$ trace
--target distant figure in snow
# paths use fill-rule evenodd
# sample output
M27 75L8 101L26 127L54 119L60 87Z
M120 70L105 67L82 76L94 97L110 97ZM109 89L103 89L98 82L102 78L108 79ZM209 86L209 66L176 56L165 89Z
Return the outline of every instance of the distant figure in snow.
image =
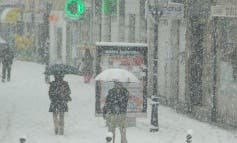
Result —
M1 60L0 60L2 63L2 82L5 82L7 76L7 81L10 81L11 75L11 69L13 62L14 57L14 53L12 49L8 46L6 47L1 51L1 56L0 54Z
M107 94L105 105L103 109L103 116L106 120L106 122L108 126L108 131L113 133L113 143L115 142L115 131L116 127L119 127L121 136L121 143L127 143L126 134L126 116L128 100L129 93L127 89L124 87L123 87L121 82L116 82L118 81L114 82L114 86L113 88L109 90L108 95Z
M237 49L235 48L231 56L231 65L232 63L233 75L232 73L234 81L237 81Z
M45 81L48 85L50 82L50 75L46 74L45 75ZM49 63L47 61L46 64L45 68L46 70L49 66Z
M86 49L85 52L84 57L82 59L83 64L82 65L82 71L84 78L84 83L89 83L91 78L92 78L93 72L93 58L91 54L89 49Z
M64 112L68 112L68 108L67 103L72 100L70 96L71 92L71 91L67 82L63 80L64 75L54 75L55 79L55 81L50 82L49 92L49 96L51 103L49 108L49 112L53 112L53 117L55 133L57 135L64 135Z

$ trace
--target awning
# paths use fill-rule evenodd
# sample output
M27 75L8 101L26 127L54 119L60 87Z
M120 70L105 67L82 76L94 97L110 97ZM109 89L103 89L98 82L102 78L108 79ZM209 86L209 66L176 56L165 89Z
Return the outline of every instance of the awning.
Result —
M1 15L0 19L1 23L15 23L17 20L20 13L20 9L18 8L8 8L4 9L4 10Z
M97 48L93 45L78 45L78 48L82 50L89 49L94 50L92 49L96 49Z

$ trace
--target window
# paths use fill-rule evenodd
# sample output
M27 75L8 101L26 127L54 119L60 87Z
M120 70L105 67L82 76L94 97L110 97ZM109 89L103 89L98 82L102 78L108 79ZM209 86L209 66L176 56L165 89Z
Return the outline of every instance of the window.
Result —
M135 24L136 24L135 22L136 18L135 20L136 16L135 14L130 14L129 17L129 42L135 42Z

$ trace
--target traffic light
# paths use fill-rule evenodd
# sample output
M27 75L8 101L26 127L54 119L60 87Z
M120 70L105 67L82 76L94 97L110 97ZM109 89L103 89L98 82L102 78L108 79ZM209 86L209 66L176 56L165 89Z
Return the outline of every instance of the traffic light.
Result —
M80 17L80 16L84 11L84 3L79 0L67 0L65 3L64 12L70 17Z
M116 15L117 13L117 5L118 1L117 3L118 0L95 0L95 13L97 14L101 14L103 13L107 15Z
M106 14L112 15L117 13L117 0L104 0L103 7L103 12Z
M95 14L98 15L102 14L102 0L95 0Z

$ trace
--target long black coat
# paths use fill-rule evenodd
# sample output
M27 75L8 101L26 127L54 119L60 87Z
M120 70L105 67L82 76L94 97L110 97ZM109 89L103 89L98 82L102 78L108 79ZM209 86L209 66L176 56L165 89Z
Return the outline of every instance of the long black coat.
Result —
M12 65L14 57L14 53L12 49L8 48L6 48L1 51L1 56L2 64L5 65L9 65L7 66Z
M114 88L110 89L106 98L106 100L104 108L103 114L120 114L125 113L127 112L127 108L128 100L129 93L127 89L123 87L119 88Z
M54 82L50 82L49 93L49 97L51 101L50 107L49 108L49 112L68 112L68 108L67 103L69 101L71 101L71 96L70 98L71 91L67 82L65 81L56 82L58 81L52 81Z

